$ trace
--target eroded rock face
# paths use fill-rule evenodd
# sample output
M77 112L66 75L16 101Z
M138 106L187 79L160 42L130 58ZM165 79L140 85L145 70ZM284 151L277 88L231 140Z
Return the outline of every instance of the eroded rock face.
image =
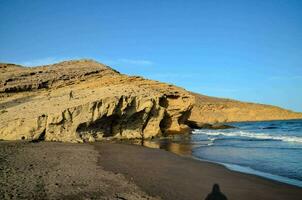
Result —
M89 73L91 64L96 66L90 69L95 72L95 67L101 67L100 72L93 73L81 81L76 78L70 78L65 81L57 78L54 84L47 88L41 88L32 86L36 84L35 79L25 81L18 75L10 76L14 81L2 88L2 97L0 105L1 109L0 118L0 138L7 140L17 140L21 139L55 141L81 142L86 141L92 142L106 138L147 138L164 135L182 133L188 130L188 126L184 123L189 116L193 103L193 98L188 92L180 88L170 85L137 77L130 77L122 75L111 69L103 65L98 66L90 61L67 62L69 67L65 69L66 76L61 72L60 77L82 77L82 70L86 63L87 69L84 69L85 73ZM31 89L26 92L22 90L12 93L12 90L6 90L11 87L18 88L26 82ZM47 74L48 68L57 69L61 68L53 65L51 67L47 66L42 67ZM53 77L54 72L52 71L50 76ZM10 75L15 71L11 70ZM7 79L3 74L2 78ZM33 67L33 71L38 70ZM44 80L41 76L40 81ZM45 75L48 81L49 77ZM64 66L61 62L60 66Z
M249 121L283 119L302 118L302 114L293 112L273 106L241 102L233 100L210 97L188 92L181 88L171 85L141 78L123 75L105 65L89 60L79 60L75 61L68 61L52 65L30 68L12 64L0 64L0 139L9 140L39 140L77 142L93 141L111 138L146 138L189 132L188 124L193 128L201 128L206 122L211 124L235 121Z
M42 66L38 67L30 68L23 67L19 65L9 64L0 64L0 92L7 92L5 93L16 92L31 91L44 88L49 88L63 86L68 84L72 84L78 81L83 81L90 77L110 75L119 73L118 72L103 64L90 60L79 60L75 61L67 61L52 65Z
M149 137L161 134L161 131L159 127L159 123L163 118L165 110L158 103L158 98L145 98L126 96L119 96L121 97L106 98L91 102L64 110L62 113L50 115L45 127L46 129L46 140L60 140L66 136L71 136L66 140L75 140L82 139L88 141L100 140L104 137L135 138Z

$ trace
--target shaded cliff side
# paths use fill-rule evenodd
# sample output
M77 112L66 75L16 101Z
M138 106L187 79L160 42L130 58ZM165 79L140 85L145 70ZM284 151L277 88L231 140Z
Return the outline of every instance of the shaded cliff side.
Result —
M4 64L0 65L1 74L0 79L1 83L0 92L1 97L0 104L0 139L11 140L27 139L32 140L61 141L79 142L101 140L105 138L146 138L181 133L189 130L185 122L193 105L194 99L188 92L183 89L170 85L137 77L128 76L121 74L107 66L90 60L80 60L76 61L68 61L52 65L32 68L28 68L10 64Z
M195 98L195 103L193 108L189 119L190 121L206 123L218 123L229 122L252 121L256 121L279 120L298 119L302 119L302 113L295 112L278 107L269 105L260 104L243 102L234 100L221 98L211 97L199 94L193 93L192 94Z

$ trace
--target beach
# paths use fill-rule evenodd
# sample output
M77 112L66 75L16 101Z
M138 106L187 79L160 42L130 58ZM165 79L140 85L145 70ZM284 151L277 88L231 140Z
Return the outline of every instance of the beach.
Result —
M152 200L156 199L148 195L122 174L105 171L102 167L98 165L98 160L99 154L95 149L93 145L87 144L76 144L68 143L46 142L35 143L23 142L8 142L0 141L0 199L68 199L72 200L77 199L95 199L108 200L119 199Z
M104 143L79 144L48 142L33 143L25 142L7 142L1 141L0 146L1 162L0 160L1 173L0 177L1 183L0 187L1 199L122 199L204 199L211 190L214 183L218 183L223 193L230 199L300 199L302 195L302 188L297 187L273 181L252 175L231 171L221 165L197 160L187 157L177 155L167 151L128 144Z

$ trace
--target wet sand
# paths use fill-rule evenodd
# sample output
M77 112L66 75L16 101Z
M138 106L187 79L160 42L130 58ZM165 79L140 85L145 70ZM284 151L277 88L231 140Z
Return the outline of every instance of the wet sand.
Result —
M292 186L272 181L255 176L233 172L220 165L198 161L187 157L183 157L163 150L148 148L136 145L103 143L83 144L78 144L47 142L34 143L22 142L8 142L0 141L0 199L126 199L133 200L178 199L187 200L204 199L211 189L213 183L219 183L224 194L230 199L237 200L248 199L290 199L302 199L302 188Z
M107 170L124 174L127 178L132 180L141 188L150 195L157 195L166 200L205 199L206 195L210 192L214 183L218 183L222 191L229 199L236 200L282 200L289 200L302 199L302 188L297 187L273 181L252 175L244 174L237 172L231 171L220 165L212 163L200 161L186 157L182 157L164 150L147 148L146 147L124 144L97 144L96 142L95 147L101 153L99 164Z

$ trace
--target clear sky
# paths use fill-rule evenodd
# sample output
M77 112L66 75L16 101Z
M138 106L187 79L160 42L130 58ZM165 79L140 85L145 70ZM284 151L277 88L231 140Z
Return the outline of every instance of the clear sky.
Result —
M88 0L84 1L70 0L0 0L0 62L11 62L28 65L36 65L53 63L62 60L80 58L90 58L109 65L123 73L134 75L141 75L145 77L175 84L184 87L189 90L212 96L224 97L247 101L276 105L298 111L302 111L302 0L222 0L218 1L186 0L147 0Z

